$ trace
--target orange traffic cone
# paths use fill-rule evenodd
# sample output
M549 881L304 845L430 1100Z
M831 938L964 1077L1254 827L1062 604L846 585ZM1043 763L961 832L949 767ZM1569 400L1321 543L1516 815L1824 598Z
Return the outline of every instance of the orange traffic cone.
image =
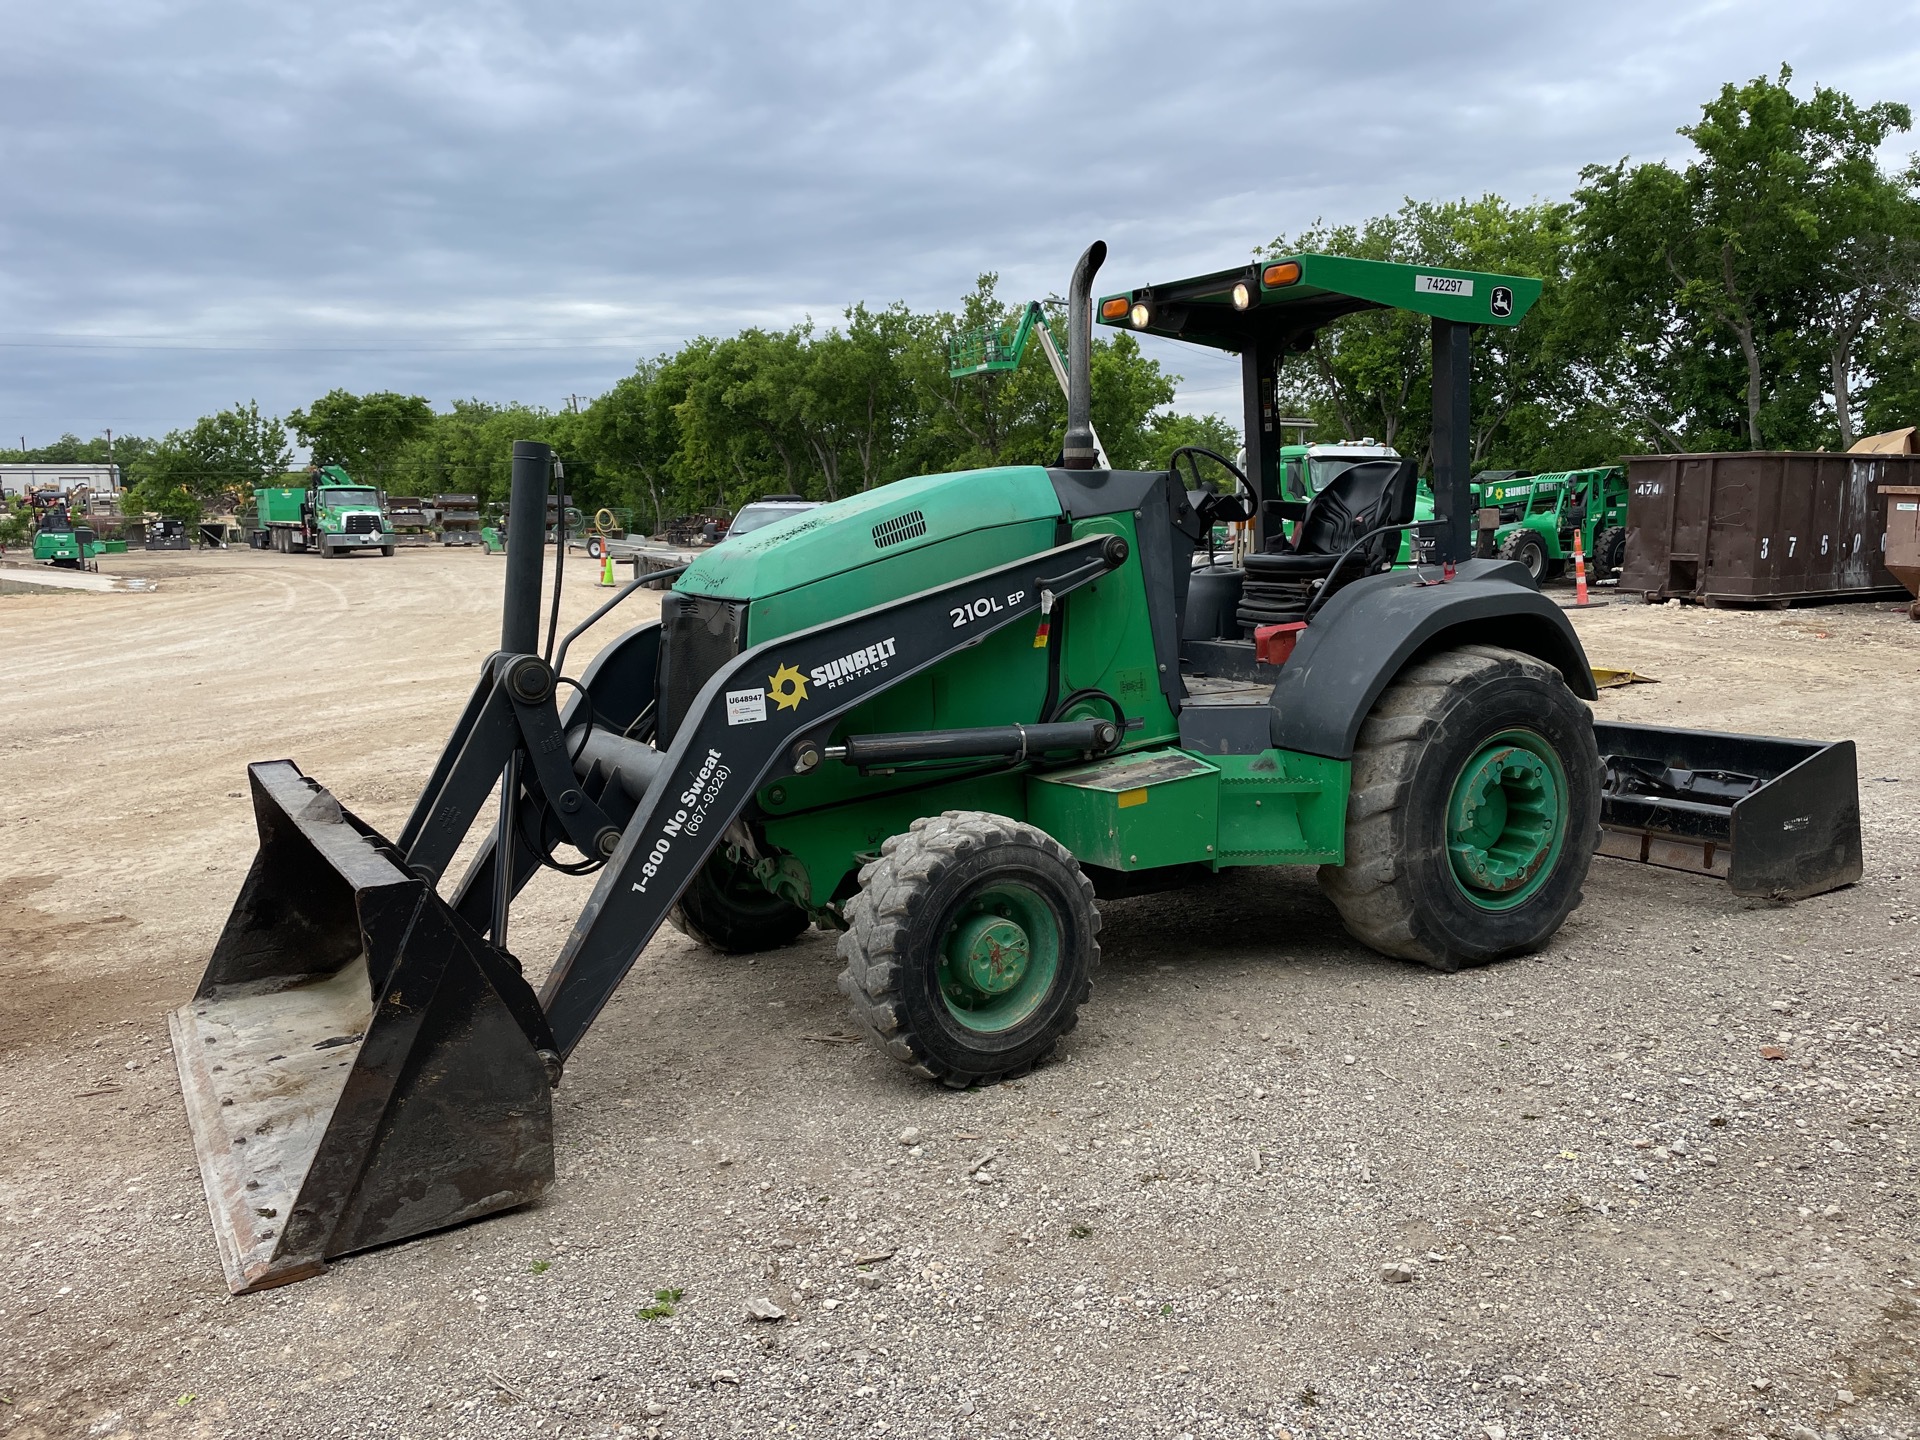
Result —
M1576 590L1575 603L1578 608L1590 605L1584 554L1580 533L1576 529L1573 539L1573 557Z
M609 552L603 552L601 577L598 582L600 586L610 588L616 586L613 558Z

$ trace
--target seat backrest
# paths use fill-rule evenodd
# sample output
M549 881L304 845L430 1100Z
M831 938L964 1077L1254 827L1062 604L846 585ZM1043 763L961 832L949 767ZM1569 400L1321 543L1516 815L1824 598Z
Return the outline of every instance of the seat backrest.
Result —
M1339 555L1370 530L1386 524L1407 524L1413 518L1417 488L1417 465L1412 459L1381 459L1359 462L1342 473L1313 499L1295 532L1296 552ZM1398 547L1397 533L1375 537L1368 547L1369 559ZM1355 574L1373 568L1371 564L1357 568Z

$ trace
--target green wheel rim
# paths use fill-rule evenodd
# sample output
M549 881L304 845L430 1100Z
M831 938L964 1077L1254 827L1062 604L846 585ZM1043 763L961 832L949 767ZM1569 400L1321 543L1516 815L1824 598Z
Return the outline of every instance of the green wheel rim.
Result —
M1490 737L1463 766L1452 787L1447 806L1446 843L1452 874L1463 894L1478 908L1498 912L1521 905L1543 887L1554 871L1564 843L1569 793L1564 767L1552 746L1536 732L1517 728Z
M943 942L938 980L945 1007L958 1024L972 1031L990 1033L1012 1029L1034 1013L1054 985L1059 972L1062 948L1061 927L1053 909L1039 893L1022 884L1006 883L989 887L965 902L955 914Z

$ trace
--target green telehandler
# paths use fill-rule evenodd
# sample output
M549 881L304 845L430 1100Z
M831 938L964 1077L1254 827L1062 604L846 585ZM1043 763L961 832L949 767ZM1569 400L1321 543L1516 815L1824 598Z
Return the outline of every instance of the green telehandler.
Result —
M1248 464L1182 451L1165 472L1100 469L1089 419L1095 244L1080 259L1069 290L1068 417L1060 461L908 479L797 514L624 587L569 635L540 647L542 501L557 468L546 445L515 443L502 635L403 829L383 837L286 759L249 767L260 846L195 996L171 1016L174 1052L226 1275L235 1292L295 1281L340 1256L534 1200L554 1179L552 1090L581 1039L662 923L733 953L777 947L816 923L839 931L840 983L859 1026L883 1055L955 1088L1024 1073L1072 1029L1099 971L1100 899L1257 866L1311 865L1349 931L1368 947L1447 971L1542 947L1577 903L1595 849L1725 877L1741 893L1805 896L1858 878L1861 861L1853 746L1595 724L1588 662L1567 619L1514 563L1471 559L1466 436L1470 338L1476 326L1518 324L1538 281L1305 255L1104 297L1098 319L1238 353L1246 385ZM1280 495L1274 377L1281 360L1342 314L1395 304L1431 316L1436 362L1435 520L1415 522L1412 463L1382 458L1351 467L1309 502ZM593 877L575 927L535 987L509 945L513 896L545 867ZM571 675L568 648L644 583L671 580L658 619L632 626ZM1262 543L1241 568L1204 563L1204 538L1221 519L1254 523ZM490 805L492 826L457 880L449 867ZM1418 534L1416 566L1392 565L1407 528ZM1203 466L1231 477L1225 490L1188 484Z
M1522 565L1535 580L1557 578L1572 561L1576 535L1588 566L1589 577L1596 580L1617 576L1624 563L1626 546L1627 488L1625 467L1616 465L1487 481L1480 486L1479 504L1500 511L1494 537L1497 554Z

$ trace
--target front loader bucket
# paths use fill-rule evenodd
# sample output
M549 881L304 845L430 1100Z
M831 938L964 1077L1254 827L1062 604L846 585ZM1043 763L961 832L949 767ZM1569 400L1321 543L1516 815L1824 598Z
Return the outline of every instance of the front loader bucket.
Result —
M461 1222L538 1198L554 1177L549 1067L554 1045L537 1002L512 959L488 944L400 862L398 852L289 761L248 767L261 846L193 1000L169 1016L176 1064L226 1277L236 1294L317 1274L330 1258Z
M1849 741L1826 743L1638 725L1595 723L1594 731L1605 770L1599 854L1723 877L1738 895L1799 900L1859 881L1863 868L1855 746Z

